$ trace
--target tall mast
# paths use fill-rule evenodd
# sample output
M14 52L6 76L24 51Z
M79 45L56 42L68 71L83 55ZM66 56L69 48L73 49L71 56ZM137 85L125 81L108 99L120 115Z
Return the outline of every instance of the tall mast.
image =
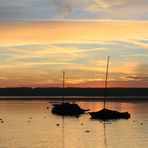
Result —
M104 110L106 106L106 102L107 92L107 88L108 76L109 62L110 58L109 55L107 61L106 74L105 83L105 87L104 100Z
M63 102L64 104L65 91L65 71L63 71ZM64 130L64 115L62 118L63 123L62 130L63 136L62 134L63 138L63 148L65 147L65 143Z
M64 99L65 93L64 95L65 91L64 92L65 84L65 71L63 71L63 102L64 104Z

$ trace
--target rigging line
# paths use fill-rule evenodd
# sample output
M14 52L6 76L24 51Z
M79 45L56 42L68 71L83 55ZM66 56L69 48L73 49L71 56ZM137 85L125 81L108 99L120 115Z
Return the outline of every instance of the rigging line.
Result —
M65 91L65 71L63 71L63 98L62 102L64 103Z
M62 136L63 142L62 140L63 146L63 148L65 147L65 140L64 127L64 116L62 116L62 123L63 121L62 126ZM64 104L65 92L65 71L63 71L63 102Z
M106 106L106 101L107 97L106 99L107 93L107 86L108 82L107 84L108 79L108 75L109 65L110 56L108 56L106 69L106 73L105 82L105 86L104 99L104 110Z

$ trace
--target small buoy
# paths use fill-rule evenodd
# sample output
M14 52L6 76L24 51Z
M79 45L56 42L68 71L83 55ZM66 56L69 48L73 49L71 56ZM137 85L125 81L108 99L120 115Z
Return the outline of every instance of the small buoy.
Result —
M87 132L91 132L88 130L84 131Z
M49 109L49 107L46 108Z
M61 124L56 124L58 126Z

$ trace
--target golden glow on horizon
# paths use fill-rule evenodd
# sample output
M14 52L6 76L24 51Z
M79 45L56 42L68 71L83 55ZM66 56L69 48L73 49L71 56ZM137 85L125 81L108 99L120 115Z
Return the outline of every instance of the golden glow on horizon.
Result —
M142 42L140 41L148 39L148 21L137 22L139 21L41 21L25 21L23 22L15 22L8 24L0 24L0 53L4 53L5 58L1 60L1 65L0 69L2 72L0 76L0 87L11 86L60 86L62 70L66 70L68 74L67 86L94 87L104 87L104 77L106 66L106 58L109 53L110 55L110 48L116 48L119 52L121 49L115 46L116 42L122 42L122 44L128 43L130 45L124 45L125 47L131 45L148 51L148 42ZM113 59L110 64L110 75L109 86L141 86L148 86L147 81L142 84L137 82L133 82L132 79L128 78L128 75L142 74L139 71L142 62L137 60L131 60L124 55L123 54L113 55ZM91 44L99 44L101 47L96 47L92 45L91 50L86 48ZM81 44L85 44L86 47L81 48ZM124 62L119 59L123 57L125 57ZM80 47L74 47L73 44L78 45ZM147 75L147 70L142 72ZM133 49L133 58L135 53ZM101 56L97 58L97 54ZM124 50L124 47L120 47ZM144 52L143 55L147 55ZM127 52L127 57L129 56Z

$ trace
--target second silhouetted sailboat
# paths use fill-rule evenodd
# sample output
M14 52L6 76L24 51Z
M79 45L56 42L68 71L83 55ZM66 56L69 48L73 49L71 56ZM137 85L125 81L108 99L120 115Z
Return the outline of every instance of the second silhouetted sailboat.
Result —
M109 67L109 63L110 57L108 57L107 64L106 73L105 88L104 102L104 106L103 109L96 112L89 112L90 115L92 119L99 119L104 120L115 119L119 119L123 118L126 119L130 118L130 114L127 112L120 112L112 110L106 109L106 104L107 88L108 72Z

